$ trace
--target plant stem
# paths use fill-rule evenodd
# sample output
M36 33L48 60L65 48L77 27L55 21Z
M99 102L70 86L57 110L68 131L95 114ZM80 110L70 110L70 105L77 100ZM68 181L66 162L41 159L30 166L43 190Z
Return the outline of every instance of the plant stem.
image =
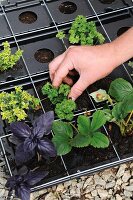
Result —
M127 126L133 114L133 112L132 110L127 120L126 125Z
M67 122L77 131L75 132L79 133L78 129L70 122Z

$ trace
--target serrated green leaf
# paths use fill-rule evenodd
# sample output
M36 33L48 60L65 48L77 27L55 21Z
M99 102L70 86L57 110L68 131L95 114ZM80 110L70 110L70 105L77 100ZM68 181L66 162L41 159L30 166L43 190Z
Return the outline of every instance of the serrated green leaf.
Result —
M103 126L106 122L106 118L104 112L101 110L99 110L95 112L92 117L94 118L92 118L91 127L91 131L93 131L93 132L97 130Z
M114 97L116 101L121 101L127 96L132 93L133 93L133 88L131 84L127 81L122 78L119 78L113 81L112 82L109 89L109 94L113 97Z
M90 131L90 127L91 123L89 118L85 116L79 116L77 120L78 125L78 129L80 133L84 135L88 135L89 131Z
M112 114L116 120L117 121L124 119L127 115L127 111L126 113L123 109L123 104L124 103L120 102L118 103L114 106L112 110Z
M123 102L122 111L126 113L130 113L133 109L133 93L130 94L124 98Z
M72 148L72 147L70 143L69 138L65 135L56 135L52 138L52 142L53 142L55 146L57 151L57 155L64 155L70 152Z
M81 148L82 147L86 147L90 144L91 138L88 134L88 136L85 136L81 134L77 134L72 140L71 145L74 147Z
M107 136L100 132L95 132L93 135L92 139L91 137L91 141L90 145L91 145L96 148L107 148L109 145L109 140Z
M52 127L52 129L55 135L59 135L66 136L68 138L72 138L73 136L73 130L70 124L66 123L67 122L58 121L54 121Z

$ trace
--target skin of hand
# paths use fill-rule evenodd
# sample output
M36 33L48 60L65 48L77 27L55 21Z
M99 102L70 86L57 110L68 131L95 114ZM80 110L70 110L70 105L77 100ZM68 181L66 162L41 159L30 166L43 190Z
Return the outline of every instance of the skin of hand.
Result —
M131 48L129 43L131 43L126 39L132 38L133 33L133 29L132 27L129 31L119 38L110 43L102 44L104 45L90 46L72 46L68 48L65 52L57 57L49 64L50 76L53 86L58 87L62 82L63 81L71 85L72 84L72 80L67 76L71 70L75 69L79 74L79 78L77 82L73 85L70 92L69 97L75 100L78 98L87 87L96 81L99 80L104 77L111 73L115 68L127 60L132 57L133 53L130 52L132 51L133 52L133 47Z

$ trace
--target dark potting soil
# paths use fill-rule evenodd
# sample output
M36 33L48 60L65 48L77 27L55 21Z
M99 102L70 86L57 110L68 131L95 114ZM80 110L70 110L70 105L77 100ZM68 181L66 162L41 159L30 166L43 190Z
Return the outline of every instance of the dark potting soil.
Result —
M133 134L131 135L122 136L120 132L119 127L113 123L111 123L107 125L107 129L114 145L115 146L118 153L121 158L125 158L131 155L132 157L133 149Z
M54 53L49 49L40 49L39 51L38 49L34 55L35 58L38 62L43 63L47 63L52 61L54 57Z
M113 148L111 144L110 145L108 148L104 149L99 149L91 147L79 148L73 148L71 152L63 157L63 158L65 162L67 167L70 174L75 173L78 171L81 171L89 169L94 167L99 166L103 164L108 163L117 159L116 155Z
M29 24L33 23L37 20L37 16L34 12L28 11L24 12L23 12L19 15L19 19L22 23Z
M70 14L74 13L77 9L77 5L75 3L68 1L64 1L66 2L62 2L59 7L60 12L64 14Z

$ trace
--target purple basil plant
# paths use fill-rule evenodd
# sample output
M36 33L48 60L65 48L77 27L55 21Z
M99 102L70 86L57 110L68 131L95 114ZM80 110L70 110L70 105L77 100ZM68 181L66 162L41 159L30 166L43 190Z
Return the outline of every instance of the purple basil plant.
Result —
M8 190L11 191L15 191L15 193L16 197L20 198L22 200L30 200L30 193L31 189L30 188L46 177L48 174L48 172L46 171L42 171L37 170L33 171L30 171L24 174L20 175L15 175L11 177L7 180L7 182L5 186L10 189Z
M54 112L52 111L50 111L46 113L37 118L33 123L33 127L31 128L26 124L22 122L13 122L10 126L10 130L12 131L13 135L19 139L19 143L16 148L15 157L16 164L18 165L18 166L23 164L30 160L37 154L41 155L43 158L54 157L57 155L56 150L54 144L47 138L43 136L45 136L49 135L51 131L52 124L54 120Z

